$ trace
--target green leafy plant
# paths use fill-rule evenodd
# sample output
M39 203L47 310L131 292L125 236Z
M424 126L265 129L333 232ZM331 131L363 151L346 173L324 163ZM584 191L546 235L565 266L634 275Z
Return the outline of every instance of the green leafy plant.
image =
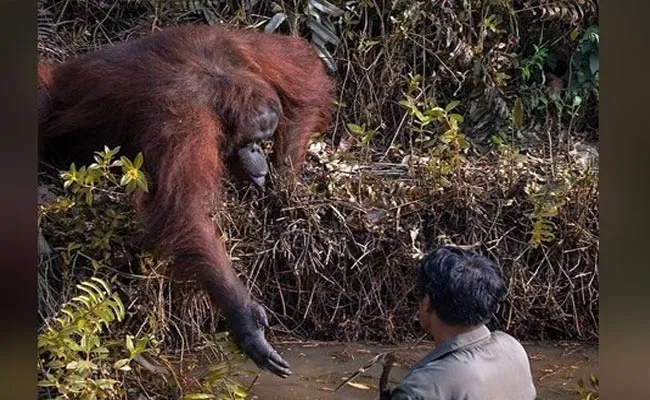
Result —
M556 59L551 55L547 44L532 44L533 52L528 56L521 59L519 63L519 67L523 82L522 88L523 92L522 97L517 97L513 110L513 127L518 130L523 129L523 116L524 96L530 111L540 110L545 111L553 102L558 110L559 116L564 110L564 101L560 93L548 93L545 89L545 85L547 80L546 69L555 67Z
M553 222L553 218L557 217L561 208L564 204L563 200L558 200L556 195L551 191L546 191L535 193L530 196L530 200L534 205L534 210L530 216L533 221L533 225L529 242L533 248L537 248L543 243L552 241L555 237L554 231L556 227Z
M360 125L349 123L346 126L349 132L355 137L360 140L363 146L368 146L371 142L377 131L373 129L368 129L365 124Z
M136 226L137 222L129 200L131 195L137 192L148 192L148 186L146 177L141 169L144 163L143 154L138 154L133 162L123 155L118 159L119 146L113 149L105 147L103 151L96 151L92 165L77 168L73 163L68 170L60 173L60 177L63 181L63 192L56 188L51 190L62 192L56 201L39 207L39 224L50 231L49 238L62 260L64 266L72 266L81 253L84 260L89 261L93 264L99 262L110 265L115 261L128 256L127 238L137 230ZM83 247L83 253L78 252Z
M566 204L567 200L568 184L568 179L561 174L554 179L550 179L541 185L537 180L530 180L525 188L528 195L528 199L534 207L533 212L529 214L533 224L531 234L529 241L531 247L536 248L545 243L550 242L556 238L554 232L556 228L554 221L559 215L562 209Z
M119 296L112 292L108 284L98 277L93 277L89 280L76 285L80 293L62 307L58 315L45 325L43 332L38 335L39 365L42 376L38 384L40 388L51 388L56 390L55 399L108 399L120 395L119 380L114 378L114 369L119 368L123 370L128 361L119 366L112 365L109 344L104 343L102 333L115 322L124 320L125 308Z
M113 159L119 151L120 147L110 149L105 146L103 151L97 151L94 156L95 162L86 168L85 165L78 169L73 162L69 170L61 173L61 177L64 181L63 187L76 194L78 198L83 197L88 205L92 205L95 195L99 191L106 190L107 186L110 185L125 187L127 196L138 189L148 193L148 186L146 178L143 172L141 171L144 161L142 153L137 154L136 159L132 162L126 157L122 156L118 161ZM122 172L122 176L118 183L113 171L115 167L121 167Z
M544 84L546 80L545 68L548 66L552 67L555 63L555 59L550 55L547 47L542 44L538 45L533 43L534 52L529 57L523 58L520 62L520 68L522 76L525 81L533 80L542 84Z
M599 78L599 27L595 25L587 28L582 35L575 51L572 55L569 64L569 69L567 86L566 90L559 94L555 94L551 96L551 100L559 117L566 113L570 118L568 128L570 132L577 117L579 117L581 108L591 96L598 98Z
M597 92L599 87L599 27L596 25L587 27L581 37L576 50L571 57L569 79L567 87L567 94L571 100L577 96L583 97L593 92Z
M406 94L404 99L398 103L406 108L416 124L412 129L420 135L414 141L421 144L423 148L430 148L429 153L430 158L427 167L428 171L438 178L441 186L445 187L450 185L449 176L467 161L464 154L470 145L460 127L464 119L462 115L452 112L460 103L456 100L450 101L444 108L437 105L433 99L426 102L418 102L411 95ZM429 126L437 122L437 129L432 130Z
M599 76L599 26L591 25L581 32L581 28L576 28L568 35L575 49L568 60L568 70L565 77L557 77L547 86L546 71L554 69L557 62L551 50L551 44L545 43L532 45L533 49L532 54L521 59L519 65L524 85L522 89L527 93L526 98L530 111L539 110L546 111L550 106L559 120L567 117L569 121L568 131L570 131L574 125L576 119L580 117L584 104L592 97L598 98ZM562 80L566 80L566 87L562 88Z

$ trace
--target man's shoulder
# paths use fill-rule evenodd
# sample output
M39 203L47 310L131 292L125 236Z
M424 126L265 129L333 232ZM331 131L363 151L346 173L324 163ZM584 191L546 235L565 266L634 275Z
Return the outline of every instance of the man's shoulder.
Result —
M413 370L401 381L399 386L395 390L391 399L396 400L401 400L449 398L452 390L457 383L456 380L459 376L465 376L472 373L471 368L467 368L462 364L454 362L448 358L442 358L436 360L430 361Z
M453 375L458 368L462 368L467 364L457 362L453 357L444 357L435 360L429 361L415 369L414 368L406 378L431 380L431 376L435 378L435 380L446 379L448 375Z
M512 351L520 354L521 356L526 357L526 352L524 346L515 338L507 333L500 331L493 331L491 334L493 341L506 348Z
M521 345L520 344L518 340L509 334L505 332L499 330L495 330L491 332L491 336L496 339L500 341L514 343Z

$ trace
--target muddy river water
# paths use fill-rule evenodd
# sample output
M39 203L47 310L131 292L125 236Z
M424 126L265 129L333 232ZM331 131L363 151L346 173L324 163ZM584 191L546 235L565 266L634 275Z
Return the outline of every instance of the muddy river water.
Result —
M345 385L336 392L331 391L342 381L354 373L370 359L381 352L392 350L396 350L396 360L390 376L390 382L392 386L398 383L410 366L433 348L433 344L421 344L417 346L382 346L359 343L347 344L309 342L305 343L287 343L276 346L291 365L294 374L285 380L276 377L268 373L263 373L255 380L249 380L253 385L250 391L249 399L270 400L327 400L332 399L373 400L377 398L378 377L381 373L381 364L376 364L352 382L356 385ZM523 343L531 360L533 375L540 400L578 399L576 392L578 380L583 377L586 381L591 373L598 373L598 345L563 343Z

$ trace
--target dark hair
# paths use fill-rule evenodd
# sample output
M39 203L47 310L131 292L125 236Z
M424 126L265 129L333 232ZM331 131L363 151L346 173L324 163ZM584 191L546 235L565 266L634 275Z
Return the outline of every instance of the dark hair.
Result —
M430 252L418 263L417 272L417 291L420 298L428 294L432 307L440 319L447 324L471 326L488 322L505 294L505 289L498 266L491 260L479 254L458 248L445 246Z

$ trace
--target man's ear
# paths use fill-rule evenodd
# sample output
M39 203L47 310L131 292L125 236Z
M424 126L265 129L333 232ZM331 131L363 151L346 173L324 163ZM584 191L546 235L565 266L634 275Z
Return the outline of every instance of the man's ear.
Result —
M424 305L425 309L429 312L433 312L434 311L430 298L428 294L425 294L424 297L420 298L420 303Z

